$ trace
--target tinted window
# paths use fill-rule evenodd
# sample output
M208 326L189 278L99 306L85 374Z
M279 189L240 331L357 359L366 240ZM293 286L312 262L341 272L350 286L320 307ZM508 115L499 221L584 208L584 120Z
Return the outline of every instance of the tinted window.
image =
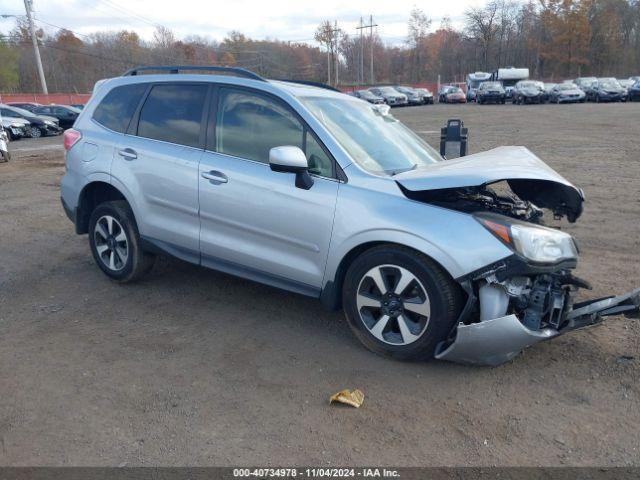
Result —
M269 149L279 146L296 146L303 149L303 127L294 114L282 105L264 96L256 94L223 89L220 95L216 125L216 148L218 152L239 157L269 163Z
M153 87L141 110L138 128L138 136L190 146L198 147L199 143L201 119L207 91L207 85L194 85L182 84L180 85L157 85Z
M95 110L93 116L94 120L106 127L117 132L124 133L126 130L143 94L147 88L147 84L134 84L117 87L111 90L103 99Z

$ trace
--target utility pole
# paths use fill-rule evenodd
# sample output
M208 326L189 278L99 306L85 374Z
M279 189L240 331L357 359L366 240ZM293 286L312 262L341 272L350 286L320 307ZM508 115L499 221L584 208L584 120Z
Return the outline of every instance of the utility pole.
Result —
M337 26L337 19L334 22L334 30L333 30L335 37L335 76L335 84L337 88L339 81L339 55L338 51L339 47L339 30Z
M371 14L370 16L369 25L362 25L362 18L361 21L361 26L356 28L361 31L366 28L370 29L370 77L371 85L375 84L374 83L374 70L373 66L374 62L374 52L373 31L374 27L377 27L378 25L373 23L373 18ZM363 80L364 82L364 60L362 60L362 64Z
M363 18L361 15L359 27L355 28L359 31L360 40L359 38L360 46L360 51L358 69L358 84L365 84L364 77L364 47L363 28L364 30L363 22Z
M328 74L327 84L330 85L331 83L331 48L329 44L327 44L327 76Z
M30 33L32 40L38 71L40 81L43 94L48 94L47 84L45 78L36 35L32 16L33 0L24 0L25 7L28 21Z

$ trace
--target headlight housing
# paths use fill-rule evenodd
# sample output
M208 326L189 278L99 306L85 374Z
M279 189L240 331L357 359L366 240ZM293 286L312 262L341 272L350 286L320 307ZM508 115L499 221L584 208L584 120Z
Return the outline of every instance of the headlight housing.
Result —
M55 126L55 123L52 121L48 120L44 120L44 123L47 125L51 126Z
M474 217L497 238L510 248L530 261L537 263L555 263L565 260L577 259L578 254L576 244L571 235L558 230L518 221L514 221L498 215L488 215L478 214Z

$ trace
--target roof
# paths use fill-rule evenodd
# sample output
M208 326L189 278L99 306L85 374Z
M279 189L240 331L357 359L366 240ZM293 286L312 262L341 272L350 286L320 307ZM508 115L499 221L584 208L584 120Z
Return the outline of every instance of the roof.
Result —
M231 75L184 73L179 74L162 73L158 74L133 75L124 76L98 81L93 89L98 90L104 85L109 85L109 89L115 86L136 83L159 82L207 82L252 87L256 89L274 93L274 90L284 92L295 97L323 97L349 99L353 98L341 92L306 84L296 83L282 80L256 79Z

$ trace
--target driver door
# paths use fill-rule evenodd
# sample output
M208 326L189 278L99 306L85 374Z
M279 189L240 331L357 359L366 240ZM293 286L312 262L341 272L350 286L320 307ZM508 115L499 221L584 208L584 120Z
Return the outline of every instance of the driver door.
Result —
M335 162L296 113L280 99L264 93L244 88L220 87L212 99L207 136L207 148L201 158L199 170L200 238L201 261L203 265L308 295L318 295L321 288L331 235L339 183L335 178ZM308 190L295 187L295 174L274 172L269 167L269 149L285 145L299 146L306 154L315 184Z

